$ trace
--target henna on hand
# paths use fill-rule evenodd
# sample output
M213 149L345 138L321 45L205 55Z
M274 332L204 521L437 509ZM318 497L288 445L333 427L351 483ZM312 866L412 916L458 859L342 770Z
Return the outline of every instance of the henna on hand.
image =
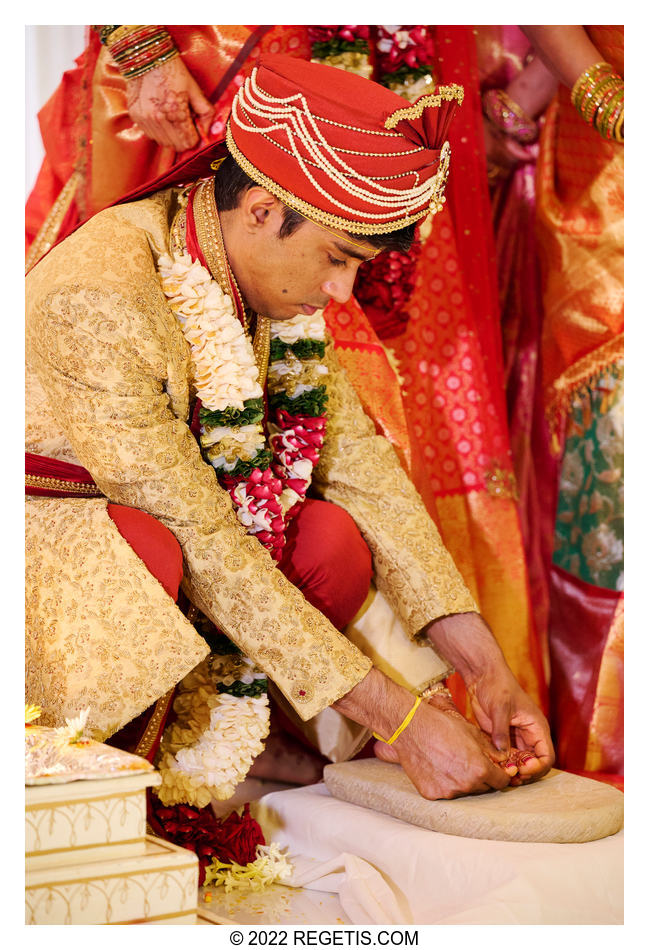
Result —
M162 146L172 146L178 151L183 151L196 145L200 138L194 120L194 113L205 122L211 114L212 108L180 58L176 57L141 75L127 81L127 108L132 119L148 136Z

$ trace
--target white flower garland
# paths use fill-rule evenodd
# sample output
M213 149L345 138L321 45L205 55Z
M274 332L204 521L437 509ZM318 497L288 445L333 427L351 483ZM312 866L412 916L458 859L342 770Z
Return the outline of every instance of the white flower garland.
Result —
M299 359L291 349L305 340L307 353L322 356L326 328L321 312L276 323L271 328L271 340L283 355L271 361L268 372L268 396L278 404L269 426L269 445L275 461L271 468L262 425L263 395L252 345L237 317L231 297L220 288L207 269L185 252L161 255L157 262L163 290L190 346L194 387L204 409L223 424L202 424L200 440L204 454L231 495L239 521L278 559L283 545L287 517L305 497L324 437L325 416L287 410L294 405L324 405L321 389L327 370L316 358ZM247 685L266 676L249 660L233 653L222 657L210 657L184 678L173 706L178 719L165 730L161 742L158 766L163 779L157 793L163 805L188 804L204 808L213 798L228 799L246 775L255 757L263 750L269 727L268 695L232 695L233 684ZM246 476L235 478L243 462L250 470ZM247 414L254 419L236 425Z
M212 799L225 800L232 796L236 787L245 777L255 759L264 749L263 739L268 735L270 714L267 693L257 696L235 696L228 692L219 692L216 684L220 682L228 689L238 682L249 684L266 676L250 660L236 653L216 658L209 657L186 676L179 686L174 705L177 720L165 729L161 742L158 768L163 780L156 793L164 805L189 804L201 808L209 804Z
M255 892L262 891L269 885L277 881L282 882L289 880L293 873L293 867L286 854L277 843L273 842L269 845L256 845L256 859L244 866L234 863L226 863L215 859L206 869L205 886L223 886L226 894L236 889L250 890Z
M164 292L190 346L194 368L193 376L197 394L205 406L213 410L223 410L230 406L242 410L246 399L262 397L252 345L235 313L231 297L220 288L207 269L186 252L172 256L165 254L157 260Z

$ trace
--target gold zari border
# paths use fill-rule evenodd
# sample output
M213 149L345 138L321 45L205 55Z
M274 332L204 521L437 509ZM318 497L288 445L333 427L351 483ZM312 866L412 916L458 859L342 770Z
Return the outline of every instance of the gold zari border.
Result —
M400 109L391 114L384 123L384 127L389 130L394 129L401 120L410 120L418 118L423 114L423 110L428 107L439 107L443 101L457 101L458 105L462 105L464 96L464 87L458 84L439 87L436 92L422 96L411 106Z
M200 183L195 193L193 207L197 239L213 278L218 282L222 290L226 293L230 293L227 258L215 201L212 179ZM240 301L242 308L244 301Z
M25 474L25 487L32 488L39 488L64 491L84 496L102 496L103 494L96 484L81 483L45 476L36 476Z
M134 754L146 758L150 752L158 732L162 720L165 715L173 697L175 687L172 687L169 691L157 700L154 710L142 736L136 747Z
M226 144L235 161L251 178L294 210L316 223L321 223L346 232L362 234L375 234L388 233L406 227L428 214L430 209L428 204L420 211L398 220L380 223L372 223L349 220L324 211L299 198L286 190L256 168L240 151L234 141L228 121L226 136Z
M556 434L562 420L565 415L569 410L573 396L597 374L624 356L624 334L621 333L591 353L586 355L571 366L546 389L546 416L551 432Z
M55 242L64 218L74 198L81 176L78 171L74 171L60 192L34 240L27 255L25 266L25 275L33 268L51 248Z

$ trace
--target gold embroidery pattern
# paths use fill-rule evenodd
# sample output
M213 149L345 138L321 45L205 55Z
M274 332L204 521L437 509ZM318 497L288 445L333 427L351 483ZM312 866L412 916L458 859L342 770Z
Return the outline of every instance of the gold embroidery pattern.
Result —
M306 720L350 690L372 666L286 579L254 538L247 536L187 425L189 406L189 349L163 295L152 256L169 246L169 222L175 213L177 192L172 191L132 204L106 209L47 256L29 275L26 332L30 367L36 371L58 431L64 432L78 463L89 470L107 499L147 511L172 530L184 551L184 589L190 600L268 674ZM44 725L57 725L79 708L91 705L93 737L103 739L143 711L184 677L207 654L207 646L121 536L105 511L106 500L29 498L27 540L28 604L27 608L28 696L42 707ZM31 451L46 454L34 438ZM307 658L298 670L296 656ZM311 684L302 696L300 683Z
M209 652L207 646L121 535L106 512L106 499L49 498L29 497L26 501L26 696L35 695L43 710L41 720L44 725L57 726L77 710L90 705L89 734L101 742L166 693Z
M77 494L83 496L96 497L102 494L95 485L81 483L50 477L35 476L25 474L25 487L59 490Z
M133 753L147 759L160 729L161 724L172 701L174 694L173 688L166 694L158 700L145 731Z
M199 185L196 192L193 206L197 237L201 249L213 278L218 282L224 292L230 293L229 276L229 268L213 192L213 180L209 179Z
M29 272L35 265L50 249L56 240L63 220L75 196L76 191L81 179L80 172L74 171L60 192L34 240L27 255L25 267L25 273Z
M518 499L518 491L514 472L503 469L496 464L485 475L487 492L494 497L500 497Z
M593 377L622 358L624 354L624 336L623 332L573 364L548 388L546 396L546 414L552 435L556 436L574 397L582 388L586 389Z
M462 105L464 94L464 88L458 84L439 87L436 93L423 96L411 106L400 109L391 114L384 123L384 127L389 130L394 129L400 121L419 118L426 107L439 107L443 101L457 101L458 105Z

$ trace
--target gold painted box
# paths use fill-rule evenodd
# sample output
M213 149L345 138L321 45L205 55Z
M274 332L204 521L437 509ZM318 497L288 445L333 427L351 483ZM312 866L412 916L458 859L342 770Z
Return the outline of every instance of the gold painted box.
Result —
M195 853L146 834L146 788L159 785L162 779L147 760L63 729L59 730L38 726L25 729L25 778L26 924L196 923L198 863Z
M25 924L196 924L198 876L198 860L192 852L157 838L145 836L141 854L107 860L46 867L27 870Z
M26 788L25 819L25 851L28 870L83 862L115 859L144 853L146 829L146 787L159 785L161 780L158 773L153 771L107 779L76 781L59 784L31 786Z

